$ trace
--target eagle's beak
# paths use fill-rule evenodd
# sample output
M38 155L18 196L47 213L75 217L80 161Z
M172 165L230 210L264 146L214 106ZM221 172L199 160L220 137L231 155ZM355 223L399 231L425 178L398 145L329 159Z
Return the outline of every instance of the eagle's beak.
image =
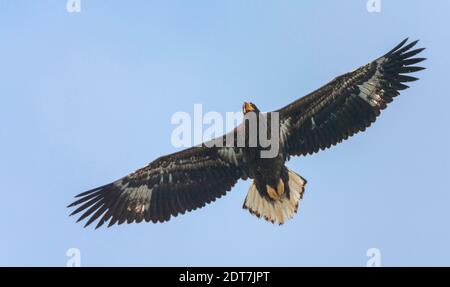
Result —
M244 114L248 113L249 112L254 111L254 108L252 104L247 102L244 102Z

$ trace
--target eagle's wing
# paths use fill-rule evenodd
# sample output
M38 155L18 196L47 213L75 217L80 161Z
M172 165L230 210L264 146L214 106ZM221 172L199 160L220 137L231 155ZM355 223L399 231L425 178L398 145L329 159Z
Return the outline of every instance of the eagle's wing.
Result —
M69 205L69 207L80 205L71 215L84 211L78 221L90 216L85 227L100 217L96 229L109 220L109 225L144 221L162 222L167 221L173 216L202 207L220 197L230 190L240 178L245 178L245 172L241 165L242 154L240 149L229 147L208 147L204 146L194 147L172 154L158 158L146 166L114 182L77 195L78 200Z
M419 41L412 42L406 45L407 39L405 39L387 54L349 73L339 76L324 86L304 97L277 111L279 113L284 146L286 157L297 155L312 154L336 144L358 132L363 131L373 123L382 110L398 95L400 91L409 87L403 83L418 80L405 74L425 69L413 65L426 59L413 57L425 49L424 48L411 50Z

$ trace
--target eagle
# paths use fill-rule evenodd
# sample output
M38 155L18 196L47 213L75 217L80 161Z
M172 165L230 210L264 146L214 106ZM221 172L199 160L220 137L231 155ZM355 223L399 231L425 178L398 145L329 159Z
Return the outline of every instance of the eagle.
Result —
M307 181L303 177L286 167L285 163L293 156L305 156L331 147L368 128L401 90L408 89L408 83L419 79L408 74L425 69L415 65L426 59L415 56L426 48L414 48L419 41L409 42L407 38L381 57L351 72L338 76L325 85L288 105L273 112L277 117L277 121L268 113L261 112L257 106L251 102L243 102L244 121L229 133L212 140L217 144L205 143L171 154L160 157L145 166L115 181L77 195L75 201L67 207L76 209L70 215L82 213L77 222L88 218L85 227L96 221L96 229L106 223L108 227L115 224L149 222L165 222L178 215L205 206L226 194L240 179L252 181L243 205L250 213L273 223L282 224L296 214L300 201L303 197ZM266 126L266 135L276 136L278 149L275 155L270 157L263 157L262 153L267 150L267 146L263 146L259 140L253 146L249 145L251 133L261 133L260 126ZM250 125L247 118L251 115L256 116L257 126ZM236 139L241 135L244 139L244 144L238 145ZM230 145L229 135L235 136ZM276 122L275 129L271 126Z

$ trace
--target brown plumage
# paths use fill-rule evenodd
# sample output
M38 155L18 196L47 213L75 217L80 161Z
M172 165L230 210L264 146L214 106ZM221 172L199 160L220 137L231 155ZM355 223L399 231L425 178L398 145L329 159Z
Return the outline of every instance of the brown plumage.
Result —
M399 92L409 87L404 83L418 80L407 74L425 69L414 65L426 59L414 57L424 49L413 49L417 41L406 44L406 39L393 49L381 57L351 72L338 77L319 89L278 110L280 135L279 144L279 152L273 158L261 158L262 148L259 143L256 147L245 146L240 148L235 139L231 146L226 142L227 134L213 141L225 143L222 147L205 144L158 158L146 166L114 182L77 195L75 201L68 207L77 207L71 215L83 212L79 220L87 218L86 226L97 220L97 228L108 222L108 226L116 224L146 221L159 222L168 221L171 217L199 208L219 198L232 188L239 179L254 179L243 206L253 214L272 222L283 223L294 215L298 208L298 203L303 196L306 180L285 166L285 161L294 156L311 154L332 146L369 127ZM263 114L253 103L244 103L244 114L256 114L271 118L270 114ZM232 132L235 136L243 132L247 140L249 131L244 122Z

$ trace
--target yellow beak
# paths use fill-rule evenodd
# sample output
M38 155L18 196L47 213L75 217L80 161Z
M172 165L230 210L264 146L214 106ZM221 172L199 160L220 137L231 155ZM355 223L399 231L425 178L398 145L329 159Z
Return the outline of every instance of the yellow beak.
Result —
M248 113L249 112L254 111L253 105L247 102L244 102L244 113Z

